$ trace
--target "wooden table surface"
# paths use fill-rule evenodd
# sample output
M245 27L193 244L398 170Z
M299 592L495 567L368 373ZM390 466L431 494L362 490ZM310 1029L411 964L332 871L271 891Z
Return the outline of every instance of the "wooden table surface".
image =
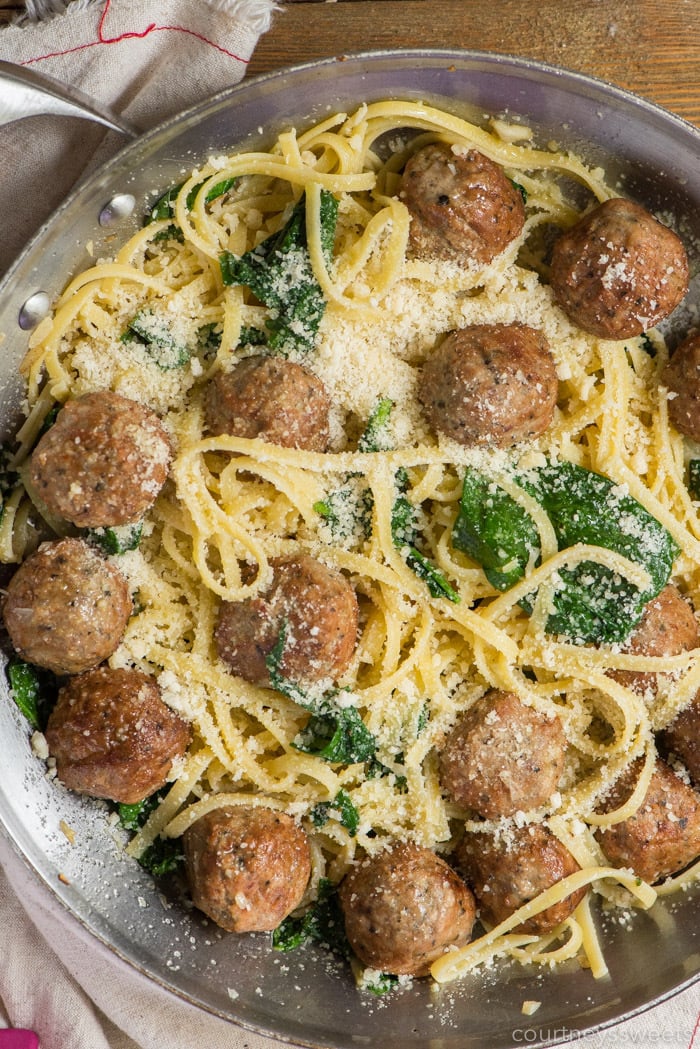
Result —
M527 57L598 76L650 99L700 126L700 0L538 0L534 5L521 0L324 0L286 0L275 15L271 30L260 39L249 67L248 76L303 61L378 48L459 47ZM0 24L23 8L21 0L0 0Z
M286 3L275 17L271 30L260 40L249 68L249 76L306 60L377 48L458 47L521 56L592 74L644 96L700 126L700 0L538 0L534 5L521 0L341 0L337 2L292 1Z

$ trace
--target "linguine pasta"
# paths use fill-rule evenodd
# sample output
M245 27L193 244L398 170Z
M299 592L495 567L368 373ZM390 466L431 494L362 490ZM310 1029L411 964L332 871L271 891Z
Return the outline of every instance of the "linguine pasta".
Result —
M700 686L700 665L695 652L666 657L631 655L616 645L589 646L546 632L549 598L562 569L594 561L643 590L650 579L643 564L593 543L561 549L546 511L512 478L549 460L566 461L603 475L630 495L669 532L679 549L673 579L691 599L700 592L700 523L685 484L683 441L669 426L659 375L668 356L660 333L609 344L574 327L551 301L542 246L550 230L570 227L585 204L615 195L602 174L574 156L524 145L420 102L383 101L331 116L313 128L283 132L269 151L210 158L174 193L169 213L144 225L117 253L75 277L34 334L22 366L29 407L12 466L21 469L53 404L105 386L149 405L162 416L176 448L170 478L145 522L140 547L116 556L138 605L111 665L139 667L158 679L165 701L192 723L195 741L161 802L127 848L136 858L159 836L177 838L202 814L222 805L266 805L301 818L312 839L313 873L306 901L314 900L321 878L337 884L357 856L374 854L392 840L410 839L448 856L457 832L490 827L449 803L440 790L436 754L456 718L490 687L511 691L540 712L559 716L568 740L566 772L560 789L541 810L518 814L515 822L544 821L583 868L459 951L448 952L431 970L444 983L497 956L550 965L578 956L600 976L606 966L587 898L556 933L538 938L512 932L521 921L585 885L611 905L650 907L658 891L608 865L592 833L634 813L654 768L654 733L668 724ZM362 610L357 648L339 686L376 742L375 764L330 762L297 746L309 711L279 690L259 688L233 676L215 656L213 633L219 601L241 601L267 586L272 558L304 552L343 572L355 587ZM323 379L334 403L332 451L318 454L204 431L202 402L207 380L242 357L259 351L249 333L264 326L266 309L243 285L222 282L221 253L242 256L280 230L296 203L303 201L309 260L326 307L311 349L288 351ZM543 436L506 451L470 450L431 434L415 397L420 366L445 334L461 326L518 321L543 331L555 358L560 394L553 423ZM397 192L404 161L418 146L437 139L479 150L500 165L528 198L521 236L487 267L419 259L407 254L409 215ZM466 468L479 470L524 508L538 532L540 557L521 581L501 593L452 541ZM400 491L416 510L422 551L458 597L435 596L392 536L392 508ZM32 544L32 495L20 485L7 499L0 529L0 554L6 562L19 562ZM607 786L638 756L645 766L636 790L622 809L602 815L596 809ZM653 704L608 676L611 668L662 673ZM381 400L391 405L380 448L360 451L360 437ZM333 252L323 250L323 193L339 202ZM181 364L154 359L151 348L169 342L190 348ZM152 327L152 344L125 337L135 316L146 314ZM336 803L342 791L360 817L356 827L346 827Z

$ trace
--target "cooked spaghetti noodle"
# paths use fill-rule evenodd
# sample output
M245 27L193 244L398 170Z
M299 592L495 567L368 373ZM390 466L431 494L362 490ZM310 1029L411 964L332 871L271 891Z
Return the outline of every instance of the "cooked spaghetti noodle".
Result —
M538 710L560 717L569 742L563 787L543 809L518 815L547 824L583 867L464 949L450 952L432 966L435 980L445 982L498 955L546 965L581 956L598 976L605 965L586 900L553 936L538 938L512 932L520 922L585 884L613 905L650 907L657 891L607 864L592 832L633 814L649 781L655 753L654 732L668 724L700 686L700 663L693 652L667 657L633 656L614 645L584 646L546 632L548 588L561 569L595 561L642 590L649 581L645 568L621 554L591 544L560 550L547 513L512 477L545 461L566 461L604 475L638 501L679 545L673 580L690 597L700 594L700 523L685 485L682 439L669 428L659 376L666 359L664 339L652 332L653 356L642 338L626 339L624 351L574 327L552 303L537 246L547 229L571 226L585 203L614 196L602 175L571 155L514 144L457 116L416 102L385 101L333 116L306 131L285 131L269 151L211 158L181 185L166 216L147 223L110 259L75 277L33 336L22 367L30 406L12 466L21 469L53 404L105 386L152 406L167 424L176 452L170 478L148 517L140 547L117 557L139 606L111 663L155 674L167 703L191 721L196 737L168 792L128 848L137 858L158 835L177 838L201 815L221 805L262 805L284 810L304 821L311 836L314 868L306 900L313 900L323 877L337 884L357 856L375 854L390 841L410 839L448 856L458 827L488 827L446 800L440 788L435 755L455 719L489 688L507 689ZM339 683L375 740L383 775L368 776L364 763L331 763L295 745L309 712L281 692L248 684L232 675L215 656L213 633L219 601L242 601L270 583L270 559L304 551L350 578L361 602L360 634L352 662ZM202 391L213 374L254 351L248 333L264 324L264 309L241 284L223 284L219 260L224 251L240 257L280 230L294 205L303 199L310 264L326 304L318 335L303 362L321 377L334 403L334 441L328 454L284 448L258 440L206 434ZM446 333L467 325L517 321L544 332L560 378L555 422L542 436L508 451L472 450L433 438L416 404L418 368ZM401 171L410 152L435 139L478 149L502 167L528 197L524 231L494 262L482 266L416 259L407 254L409 214L397 191ZM478 469L524 507L539 534L540 560L521 581L500 595L477 565L451 543L466 467ZM420 514L421 549L458 594L459 601L433 595L394 540L391 524L399 470L406 479L404 495ZM19 562L31 544L30 502L20 486L6 502L0 537L3 560ZM197 347L181 365L165 367L126 334L135 315L148 314L155 341ZM600 795L629 763L644 758L641 781L622 811L600 814ZM392 402L384 449L357 452L357 440L381 398ZM605 673L614 668L663 674L652 705ZM332 258L323 248L322 193L331 193L340 206ZM332 805L342 790L360 815L358 828L349 831ZM332 493L340 493L334 521L318 511ZM325 823L316 827L310 816L320 803L331 803ZM203 348L202 330L215 333L214 347ZM530 610L522 602L537 590Z

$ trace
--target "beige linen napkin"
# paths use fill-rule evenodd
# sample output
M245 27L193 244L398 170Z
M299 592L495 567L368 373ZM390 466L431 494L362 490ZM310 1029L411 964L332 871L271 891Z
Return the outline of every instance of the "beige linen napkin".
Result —
M0 59L23 65L79 88L87 95L109 106L145 130L196 102L241 80L260 34L269 27L275 0L73 0L64 13L39 21L28 20L0 30ZM51 214L80 175L115 152L125 141L118 135L83 119L35 116L0 128L0 276L39 225ZM28 0L32 14L61 10L65 0Z

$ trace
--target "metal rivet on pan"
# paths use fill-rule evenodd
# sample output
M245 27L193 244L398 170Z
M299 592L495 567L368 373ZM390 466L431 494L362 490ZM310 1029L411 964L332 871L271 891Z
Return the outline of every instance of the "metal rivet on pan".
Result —
M107 227L131 215L135 207L136 201L133 195L125 193L119 193L114 196L102 209L99 215L99 222L101 226Z
M49 313L51 304L48 294L42 291L37 291L26 299L19 311L18 318L19 327L23 330L29 331L36 327Z

